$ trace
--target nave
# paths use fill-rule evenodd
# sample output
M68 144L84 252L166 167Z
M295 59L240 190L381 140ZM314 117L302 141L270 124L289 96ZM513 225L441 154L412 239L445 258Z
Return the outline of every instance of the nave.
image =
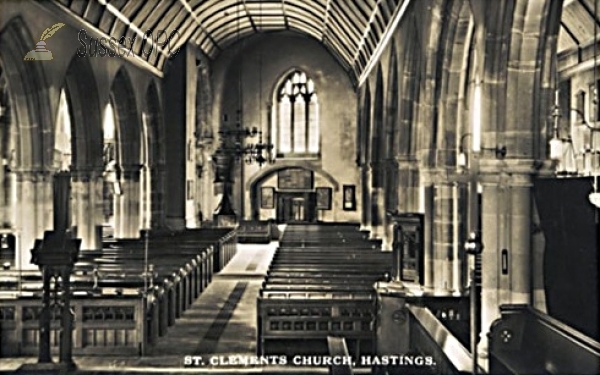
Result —
M218 352L229 339L228 326L247 297L258 294L253 313L256 343L241 341L236 350L277 355L286 349L293 354L424 354L436 362L434 373L562 374L600 374L599 250L600 246L600 0L0 0L0 362L39 356L31 362L41 368L56 360L69 367L72 357L114 369L102 359L113 356L133 364L163 357L171 365L178 353ZM221 275L240 242L271 242L276 224L288 224L285 236L300 240L279 243L268 273L255 294L254 277ZM225 289L197 311L198 303L226 280ZM179 324L190 316L207 318L192 327Z

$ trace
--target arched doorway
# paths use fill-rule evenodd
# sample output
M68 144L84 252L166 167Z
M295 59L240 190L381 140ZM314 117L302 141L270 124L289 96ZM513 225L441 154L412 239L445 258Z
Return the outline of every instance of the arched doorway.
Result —
M279 223L308 223L322 220L325 211L334 210L333 193L339 190L338 182L326 171L316 166L306 165L285 164L268 167L248 181L252 207L252 218L256 220L274 220Z

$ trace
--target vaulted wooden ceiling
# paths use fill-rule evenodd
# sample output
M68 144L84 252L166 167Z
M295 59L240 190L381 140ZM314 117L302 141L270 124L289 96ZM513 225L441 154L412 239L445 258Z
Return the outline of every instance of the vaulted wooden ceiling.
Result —
M562 54L574 51L580 51L594 44L594 34L600 33L600 0L596 0L596 4L593 0L564 0L561 21L561 25L558 42L558 53Z
M137 55L161 71L170 52L167 47L146 57L141 51L144 32L148 30L165 30L169 33L177 29L170 45L171 51L188 41L197 45L208 57L213 58L237 40L254 33L287 30L295 31L315 38L325 46L355 79L363 72L392 22L411 0L366 0L360 1L338 0L112 0L53 0L62 7L96 27L106 34L117 38L137 35L133 49Z
M411 0L179 0L52 0L59 6L107 35L118 39L124 36L128 38L136 37L133 50L137 56L161 72L170 53L188 41L197 45L209 58L214 58L223 50L236 41L254 33L291 30L313 37L326 47L355 80L359 79L388 32L399 19ZM595 31L600 31L599 0L564 0L558 44L559 54L585 51L593 44ZM156 53L142 54L143 34L148 30L172 32L176 30L169 44ZM160 41L166 39L162 34Z

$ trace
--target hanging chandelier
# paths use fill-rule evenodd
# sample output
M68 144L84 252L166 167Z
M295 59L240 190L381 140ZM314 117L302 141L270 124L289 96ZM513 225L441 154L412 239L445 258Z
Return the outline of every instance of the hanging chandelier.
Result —
M235 160L242 160L247 164L251 164L256 163L260 167L268 163L274 163L275 159L273 151L275 145L263 139L263 131L254 125L251 129L242 125L243 117L242 109L243 107L243 79L242 75L243 67L243 52L240 47L237 54L240 56L238 90L239 95L236 125L234 129L224 129L218 132L220 136L221 142L213 159L229 157ZM259 122L262 121L262 51L259 51L259 101L258 112ZM239 21L240 17L238 12L236 23L236 43L240 42L240 34ZM246 143L244 139L258 137L258 143ZM259 17L262 11L259 7Z

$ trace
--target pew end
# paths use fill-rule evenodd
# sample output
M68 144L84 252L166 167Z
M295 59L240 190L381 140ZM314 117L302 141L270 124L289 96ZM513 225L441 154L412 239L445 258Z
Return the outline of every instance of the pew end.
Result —
M341 357L349 358L349 353L346 341L343 337L327 336L327 343L330 356L334 358L343 358ZM343 363L335 366L335 364L329 365L329 375L353 375L354 372L350 364Z
M591 375L600 373L600 343L552 317L534 309L527 305L501 305L501 318L496 320L492 325L489 333L490 373L503 375L508 374L572 374Z

